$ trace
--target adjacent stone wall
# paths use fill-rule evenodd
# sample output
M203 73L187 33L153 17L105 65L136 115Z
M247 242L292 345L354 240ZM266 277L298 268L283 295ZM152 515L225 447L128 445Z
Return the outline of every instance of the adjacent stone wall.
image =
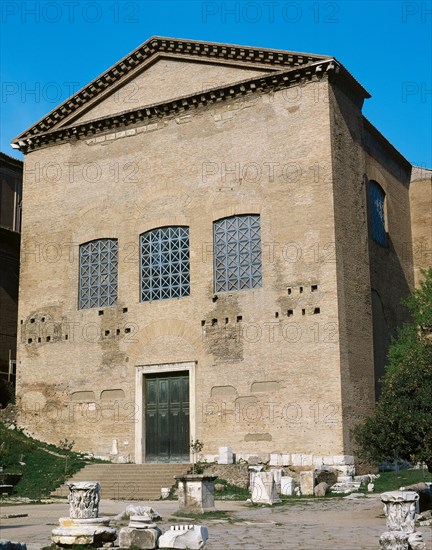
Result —
M421 269L428 269L432 264L432 170L421 167L419 168L414 168L412 174L409 194L410 198L411 218L413 249L413 256L415 283L417 286L421 277Z

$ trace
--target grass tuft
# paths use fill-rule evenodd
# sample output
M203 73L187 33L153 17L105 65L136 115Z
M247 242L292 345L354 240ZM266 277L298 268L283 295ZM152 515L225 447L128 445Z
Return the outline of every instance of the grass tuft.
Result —
M62 449L53 445L42 442L25 435L20 429L16 428L12 430L0 422L0 464L3 468L3 472L7 474L23 474L20 480L14 487L12 495L37 500L46 497L67 479L86 465L90 460L83 455Z

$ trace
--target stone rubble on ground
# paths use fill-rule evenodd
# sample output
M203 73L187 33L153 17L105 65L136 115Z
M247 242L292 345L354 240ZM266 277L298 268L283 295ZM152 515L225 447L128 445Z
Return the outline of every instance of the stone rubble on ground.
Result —
M318 497L324 497L327 493L329 490L329 485L325 482L321 482L315 486L314 489L314 495Z
M432 526L432 510L427 510L418 515L416 519L420 526Z
M296 485L295 480L293 477L287 476L282 476L281 479L281 491L280 491L282 495L291 496L294 494L295 489Z
M169 496L170 492L170 488L162 487L161 490L161 498L163 499L167 499Z
M276 487L276 491L277 493L281 493L281 481L283 474L283 469L279 468L272 468L270 471L272 472L275 482Z
M233 459L233 452L231 447L219 447L219 452L218 463L221 464L227 465L229 464L233 464L234 460Z
M178 497L178 510L197 513L203 513L215 510L214 499L214 483L218 476L195 474L187 474L189 475L175 476L175 478L178 482L178 487L177 491Z
M314 495L315 477L315 471L311 470L307 470L309 471L304 471L300 472L300 490L302 495Z
M128 519L132 516L146 516L150 517L150 519L154 521L162 519L159 513L149 506L141 505L128 505L124 511L114 517L115 520L118 521Z
M129 526L120 528L119 537L119 546L122 548L128 548L134 546L140 549L145 549L152 550L158 548L158 540L161 535L161 531L148 515L131 515L130 517Z
M270 504L270 505L281 502L277 493L275 480L272 471L262 471L255 474L253 483L251 486L251 493L252 491L251 501L256 504Z
M382 494L381 499L384 505L384 512L386 516L386 521L387 531L382 534L379 540L381 550L426 550L426 546L423 540L421 533L415 531L415 517L419 499L419 495L413 491L400 490L398 491L390 491Z
M418 511L422 512L432 507L432 482L421 482L419 483L413 484L399 489L402 490L415 491L419 496L418 507Z
M68 498L70 509L70 517L58 519L60 526L52 530L51 539L55 544L63 546L70 546L78 544L86 544L98 547L102 546L107 547L112 547L117 537L117 533L116 529L109 526L110 517L99 517L100 485L98 482L85 482L73 482L67 483L69 490Z
M352 493L358 491L361 485L359 482L348 481L346 482L339 482L332 486L331 488L331 492L338 494L347 494Z
M179 549L199 550L203 549L208 538L208 528L203 525L174 525L160 537L158 542L159 548L164 549L172 548Z

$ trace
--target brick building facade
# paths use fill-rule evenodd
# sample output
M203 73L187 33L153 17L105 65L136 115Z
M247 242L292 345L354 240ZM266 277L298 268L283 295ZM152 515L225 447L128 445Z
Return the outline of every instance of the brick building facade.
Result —
M231 446L239 459L266 460L271 452L285 454L285 462L304 464L330 462L333 455L353 455L352 425L372 411L389 337L407 317L399 302L414 286L409 186L412 166L362 115L362 104L370 95L336 59L324 56L153 37L18 137L12 145L25 153L22 266L20 278L19 341L17 394L21 409L20 424L42 439L57 442L65 436L75 441L75 447L101 456L136 461L188 461L190 439L203 440L205 459L214 460L220 446Z

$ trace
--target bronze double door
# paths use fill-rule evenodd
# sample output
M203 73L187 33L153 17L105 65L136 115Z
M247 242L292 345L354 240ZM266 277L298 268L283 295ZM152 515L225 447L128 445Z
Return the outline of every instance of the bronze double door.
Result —
M190 460L189 447L190 443L189 412L189 375L187 371L145 376L145 428L146 462L168 463L173 462L183 462L187 464Z

